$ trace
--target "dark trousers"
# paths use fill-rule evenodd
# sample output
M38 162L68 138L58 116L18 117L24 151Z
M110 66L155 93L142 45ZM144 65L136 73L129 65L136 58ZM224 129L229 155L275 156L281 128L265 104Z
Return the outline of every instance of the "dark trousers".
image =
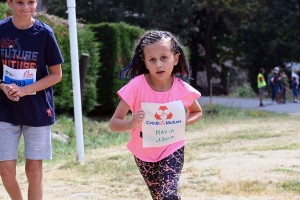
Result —
M284 86L282 89L282 102L285 103L286 103L286 89Z
M156 162L146 162L134 157L139 170L143 177L150 191L153 200L181 200L180 196L178 193L179 186L178 185L179 179L183 165L184 161L184 146L176 151L172 154L160 161Z

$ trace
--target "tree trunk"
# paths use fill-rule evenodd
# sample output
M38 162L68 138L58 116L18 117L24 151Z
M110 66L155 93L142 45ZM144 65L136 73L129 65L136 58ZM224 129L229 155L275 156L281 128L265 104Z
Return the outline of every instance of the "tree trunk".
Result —
M191 70L192 70L191 74L191 78L190 85L195 88L197 85L196 86L197 80L197 74L199 62L197 61L199 60L198 57L199 57L198 52L198 46L199 42L197 38L198 37L193 36L192 35L190 44L191 56Z
M205 52L205 60L204 62L206 70L207 76L207 81L209 87L210 85L210 81L212 78L212 59L211 44L212 36L211 32L214 22L214 16L212 12L208 10L207 11L207 25L205 33L205 40L204 44Z

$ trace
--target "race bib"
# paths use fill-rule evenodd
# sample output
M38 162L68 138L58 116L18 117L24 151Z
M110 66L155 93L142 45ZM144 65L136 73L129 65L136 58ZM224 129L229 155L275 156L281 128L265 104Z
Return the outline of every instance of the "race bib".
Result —
M36 82L36 73L37 69L14 69L9 67L5 65L3 65L3 76L2 80L6 82L8 84L15 84L20 87L25 87L23 86L29 85L35 82ZM30 94L33 95L37 93L35 93Z
M163 104L159 103L150 103L142 102L141 107L145 113L145 117L142 124L143 140L143 148L152 147L159 147L164 146L180 141L184 140L185 134L185 123L186 118L185 111L184 107L181 101L176 101L172 102Z

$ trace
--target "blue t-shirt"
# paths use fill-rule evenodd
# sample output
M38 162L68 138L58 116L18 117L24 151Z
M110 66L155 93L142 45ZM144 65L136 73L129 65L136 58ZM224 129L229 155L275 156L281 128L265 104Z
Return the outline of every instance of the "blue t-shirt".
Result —
M28 29L22 30L19 29L14 26L10 17L0 21L0 41L1 62L10 68L17 69L28 69L26 68L36 69L36 81L37 81L48 75L48 67L63 63L63 59L52 28L36 19L34 25ZM16 125L39 126L45 126L53 124L55 120L54 104L52 86L43 90L36 92L36 95L28 95L20 98L18 102L10 101L3 92L0 92L0 121L11 123ZM0 68L0 78L3 79L3 73L8 73L3 71L3 66L1 63Z

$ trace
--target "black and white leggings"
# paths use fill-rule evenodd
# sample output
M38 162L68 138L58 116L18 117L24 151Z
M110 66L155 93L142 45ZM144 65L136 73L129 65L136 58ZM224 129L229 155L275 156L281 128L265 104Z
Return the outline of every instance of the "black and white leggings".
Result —
M150 191L153 200L181 200L180 196L178 193L179 186L178 185L179 179L183 165L184 161L184 146L176 151L172 154L160 161L156 162L146 162L141 160L136 157L134 157L139 170L143 177Z

